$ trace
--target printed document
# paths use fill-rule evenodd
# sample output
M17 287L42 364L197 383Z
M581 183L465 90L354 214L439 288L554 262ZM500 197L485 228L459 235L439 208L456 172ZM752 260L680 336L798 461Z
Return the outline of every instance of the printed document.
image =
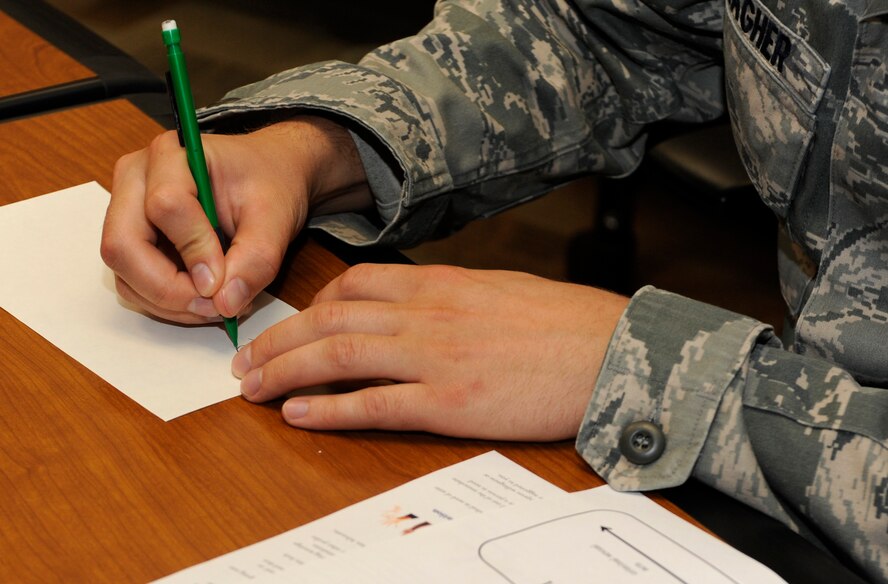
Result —
M666 510L640 494L619 493L605 486L587 491L553 496L542 500L461 519L410 538L384 541L370 548L355 550L328 562L306 565L299 573L299 584L415 584L451 584L456 581L477 584L566 584L596 582L612 584L773 584L785 582L771 570ZM255 580L259 582L285 582L289 579L274 574Z
M373 547L386 540L401 541L467 516L477 515L493 510L520 506L563 494L562 490L496 452L490 452L429 474L298 528L176 573L159 581L165 584L201 582L206 583L228 583L251 582L272 577L292 582L309 564L325 565L339 557L349 557L352 552Z
M494 451L428 475L299 528L160 579L163 584L289 582L328 584L451 584L456 581L477 584L567 584L577 582L605 582L619 584L776 584L784 581L766 567L649 500L641 494L618 492L606 486L577 493L566 493Z

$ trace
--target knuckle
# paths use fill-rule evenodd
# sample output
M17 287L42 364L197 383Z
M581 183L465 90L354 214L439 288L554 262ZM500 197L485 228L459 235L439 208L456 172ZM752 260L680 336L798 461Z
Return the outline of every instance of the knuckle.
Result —
M466 277L467 270L461 267L449 265L431 265L423 268L425 272L426 277L437 282L450 282L462 280Z
M397 410L395 401L389 392L381 391L366 391L361 393L361 406L364 418L372 424L377 425L380 421L392 422Z
M174 310L178 307L171 306L172 289L168 286L164 286L157 288L134 290L129 284L119 277L115 277L115 288L119 296L126 301L137 305L142 306L152 312L157 312L149 305L153 305L163 310ZM145 301L151 304L146 306Z
M346 296L352 295L360 292L367 286L377 266L370 264L359 264L351 267L342 274L339 280L339 285L341 293Z
M417 310L415 320L417 322L428 322L435 323L440 325L445 324L458 324L461 318L465 316L465 312L457 309L451 306L437 305L432 306L424 306Z
M273 326L263 332L250 342L251 360L253 367L259 366L268 362L269 358L272 354L273 349L277 344L277 339L282 335L279 331L280 326Z
M178 138L176 130L168 130L157 135L152 139L148 147L150 151L155 152L168 148L172 139L178 144Z
M117 272L120 265L124 258L127 247L124 242L111 231L106 231L102 236L100 244L100 255L103 261L112 271Z
M262 365L261 370L261 381L260 393L264 395L276 394L278 389L287 385L285 381L287 376L287 369L281 359L275 360L274 359Z
M346 315L347 311L346 304L341 302L333 301L317 304L309 313L310 325L318 334L326 336L342 331L347 319Z
M437 296L444 290L454 292L458 295L461 295L463 289L468 282L469 273L467 269L461 267L444 265L421 266L421 277L419 281L419 290L424 294L431 294Z
M115 288L117 295L125 301L130 302L135 302L137 299L133 293L128 285L119 277L115 277Z
M354 336L342 335L330 337L326 345L326 359L337 368L341 370L347 370L360 360L363 350L361 345Z
M138 151L136 152L131 152L120 157L115 163L113 171L114 176L120 176L126 172L135 162L142 153Z
M150 222L157 225L162 225L178 213L181 207L181 194L168 187L158 187L146 193L145 208L145 213Z
M180 308L173 305L173 289L171 285L163 285L144 292L145 296L148 301L161 308L170 310L174 310Z
M176 248L180 255L187 260L187 258L197 257L217 243L216 233L211 231L194 229L193 232L188 235L188 239L177 243Z

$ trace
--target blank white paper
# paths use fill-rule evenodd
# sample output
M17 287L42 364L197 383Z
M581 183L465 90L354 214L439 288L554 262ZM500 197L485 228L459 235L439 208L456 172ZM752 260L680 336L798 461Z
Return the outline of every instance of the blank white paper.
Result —
M219 326L184 326L158 320L119 304L112 273L103 263L99 253L102 225L110 194L94 182L0 207L0 305L5 310L126 395L165 421L239 395L239 381L229 372L234 350L220 322ZM264 293L254 301L254 313L240 322L238 342L245 343L273 324L297 312L293 307Z

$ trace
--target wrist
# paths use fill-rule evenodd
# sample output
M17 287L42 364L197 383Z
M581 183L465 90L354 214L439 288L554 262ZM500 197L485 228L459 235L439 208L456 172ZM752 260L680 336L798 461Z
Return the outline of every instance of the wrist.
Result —
M308 200L309 214L316 215L363 210L372 207L373 201L362 162L350 133L344 126L322 117L304 115L268 126L256 132L273 144L275 149L272 155L281 157L285 170L296 184L303 183Z

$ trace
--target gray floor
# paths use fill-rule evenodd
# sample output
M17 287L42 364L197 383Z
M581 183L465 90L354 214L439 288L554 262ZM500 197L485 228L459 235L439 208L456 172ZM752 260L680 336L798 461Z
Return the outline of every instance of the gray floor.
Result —
M228 89L263 78L277 71L315 61L331 59L355 61L372 47L414 31L431 15L431 1L376 0L372 3L344 0L324 4L278 0L174 0L134 2L115 0L48 0L161 75L166 68L159 23L175 17L182 32L197 104L206 105L220 98ZM726 205L686 192L683 188L663 190L660 176L652 176L638 195L634 226L638 237L637 282L653 284L773 322L780 321L780 303L774 270L773 222L754 201L733 201ZM521 270L556 279L567 279L566 251L571 238L590 227L599 183L589 178L490 219L478 221L452 237L405 251L417 263L449 263L471 267Z

